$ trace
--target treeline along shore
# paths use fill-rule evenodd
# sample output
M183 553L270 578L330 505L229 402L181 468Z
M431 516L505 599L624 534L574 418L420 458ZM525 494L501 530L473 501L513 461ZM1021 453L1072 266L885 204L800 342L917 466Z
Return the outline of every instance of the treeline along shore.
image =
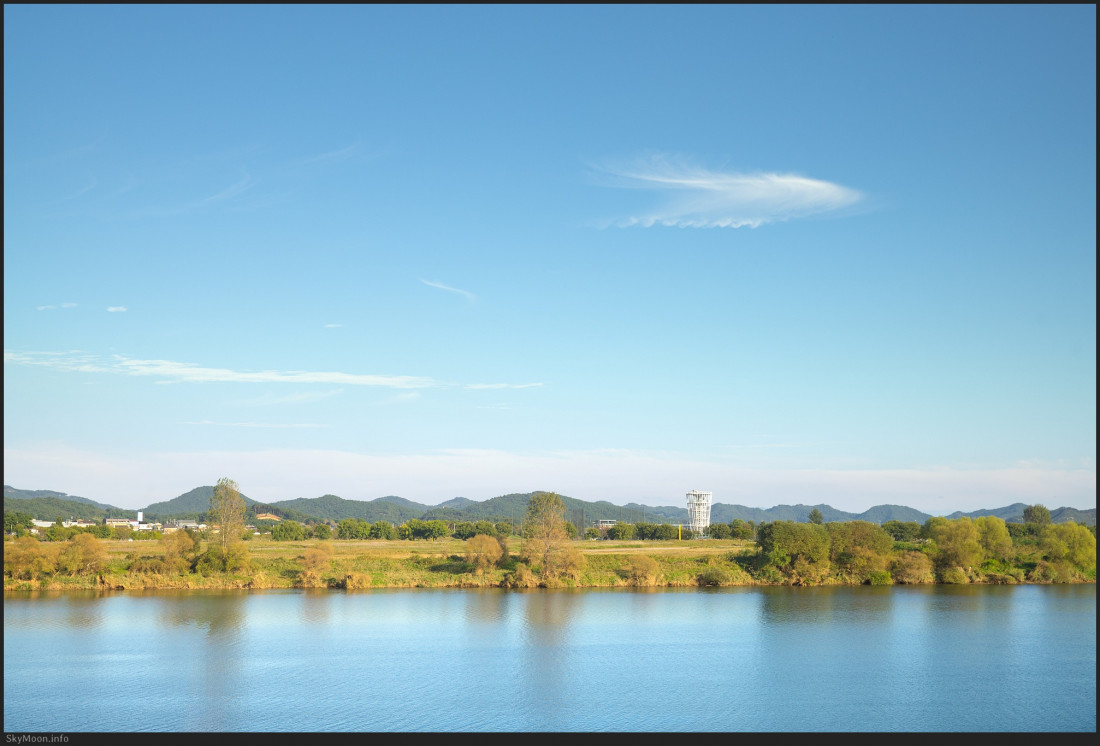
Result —
M394 588L564 588L946 584L1094 583L1096 574L1096 526L1052 522L1044 506L1028 506L1023 523L1008 523L997 517L930 518L924 522L824 521L812 514L808 522L778 521L758 523L739 520L711 525L703 537L671 524L620 522L581 533L564 518L565 506L555 493L534 493L520 525L509 521L448 522L413 519L399 525L345 518L334 526L283 521L266 534L245 528L243 504L233 482L222 479L211 498L210 525L167 531L140 531L56 525L33 536L5 517L4 590L268 589L287 588L371 589Z

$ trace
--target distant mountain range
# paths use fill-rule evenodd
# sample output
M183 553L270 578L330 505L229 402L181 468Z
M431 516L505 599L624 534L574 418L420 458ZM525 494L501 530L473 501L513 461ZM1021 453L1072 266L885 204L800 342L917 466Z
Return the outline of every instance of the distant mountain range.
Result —
M497 520L522 521L531 493L513 493L481 501L457 497L435 506L421 504L396 496L383 496L370 501L348 500L335 495L262 503L242 495L249 509L249 519L253 520L256 514L271 513L283 519L304 522L337 522L346 518L355 518L370 522L387 521L398 525L411 519L456 521ZM840 511L827 505L780 505L766 509L716 502L711 509L711 523L726 523L738 519L757 523L781 520L806 522L811 511L816 508L827 522L862 520L880 524L890 520L924 522L933 515L900 505L877 505L861 513ZM109 517L135 517L137 512L50 490L24 490L4 485L4 512L26 512L41 520L75 517L94 520ZM620 506L604 501L588 502L562 495L569 520L586 526L597 520L684 524L690 522L686 507L644 505L636 503ZM183 518L199 519L209 508L214 486L201 486L167 501L152 503L141 511L146 520L160 521ZM1005 507L949 514L947 518L995 516L1011 523L1023 522L1024 503L1016 503ZM1081 510L1062 507L1050 510L1053 521L1092 525L1096 524L1096 509Z

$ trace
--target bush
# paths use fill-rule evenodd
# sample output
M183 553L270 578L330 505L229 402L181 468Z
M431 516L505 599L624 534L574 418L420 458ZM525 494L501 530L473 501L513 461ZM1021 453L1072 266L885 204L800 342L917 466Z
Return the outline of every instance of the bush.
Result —
M345 576L342 584L345 589L350 590L364 589L371 587L371 581L369 577L358 573L350 573Z
M659 577L659 564L651 557L642 555L635 557L627 567L628 577L632 586L644 587L655 586Z
M500 561L503 555L503 547L497 538L483 534L477 534L466 540L465 560L474 567L475 571L480 574Z
M700 586L719 586L730 585L732 582L732 575L728 569L718 566L712 566L697 576L697 584Z
M272 539L276 541L300 541L306 539L306 534L305 527L301 524L295 521L288 520L275 525L272 529Z
M940 580L944 584L968 584L970 581L965 571L961 567L955 566L942 569Z
M876 586L882 586L893 585L893 579L889 571L873 571L869 573L865 584Z
M534 574L526 564L522 563L517 563L514 570L506 576L503 583L506 587L515 588L532 588L537 587L538 581Z
M895 582L899 584L922 584L935 582L932 569L933 564L930 558L922 552L916 551L906 551L894 559L891 566L891 573Z

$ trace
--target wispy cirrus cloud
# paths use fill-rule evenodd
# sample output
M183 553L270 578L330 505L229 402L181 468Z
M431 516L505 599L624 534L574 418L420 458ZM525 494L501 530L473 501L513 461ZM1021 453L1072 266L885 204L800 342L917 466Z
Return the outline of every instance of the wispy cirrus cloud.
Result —
M134 359L119 355L107 358L80 352L18 352L5 350L4 363L39 366L74 372L111 373L132 376L145 376L162 379L157 383L212 383L216 382L321 384L381 387L409 390L435 388L525 388L543 385L540 383L516 384L468 384L464 385L441 381L428 377L393 375L361 374L330 371L240 371L229 369L207 367L179 361Z
M476 301L476 296L472 293L465 290L454 288L438 282L430 281L421 278L420 281L426 285L439 289L459 294L467 298L471 302Z
M337 162L347 160L352 158L359 154L362 150L362 146L359 141L348 146L339 149L318 154L301 159L299 163L303 165L331 162Z
M128 309L124 306L110 306L106 308L107 312L115 313L122 312L126 312Z
M203 199L200 204L222 201L230 199L246 191L255 185L256 181L246 171L240 180L220 191Z
M37 306L36 310L40 311L49 310L56 310L57 308L66 309L77 307L77 303L70 302L66 302L59 305L45 305Z
M622 165L594 166L603 186L653 191L662 195L657 206L611 222L621 227L635 226L650 227L656 225L680 227L758 227L765 224L805 217L852 206L864 198L860 192L840 185L795 174L762 172L748 173L714 171L690 163L682 159L660 155Z

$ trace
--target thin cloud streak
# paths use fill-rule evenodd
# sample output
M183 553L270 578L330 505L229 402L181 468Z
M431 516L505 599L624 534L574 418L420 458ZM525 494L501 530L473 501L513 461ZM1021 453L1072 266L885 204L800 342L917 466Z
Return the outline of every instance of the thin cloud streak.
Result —
M653 209L615 221L619 227L660 225L674 227L758 227L765 224L800 218L853 206L864 197L860 192L843 186L795 174L718 172L684 163L664 156L655 157L624 167L597 167L597 171L604 175L604 186L656 191L662 194L663 202Z
M441 283L421 279L420 281L426 285L447 291L462 295L472 302L476 300L476 296L474 294L467 291L448 286Z
M126 312L127 308L123 306L110 306L106 308L107 312L115 313L120 312Z
M429 377L361 374L318 371L238 371L167 360L140 360L118 355L106 360L94 355L79 353L52 353L34 352L20 353L5 350L4 357L5 363L40 366L76 372L112 373L133 376L145 376L162 378L158 383L208 383L212 382L326 384L385 387L403 389L454 388L457 384L438 381ZM466 388L483 386L525 388L542 384L468 384Z

